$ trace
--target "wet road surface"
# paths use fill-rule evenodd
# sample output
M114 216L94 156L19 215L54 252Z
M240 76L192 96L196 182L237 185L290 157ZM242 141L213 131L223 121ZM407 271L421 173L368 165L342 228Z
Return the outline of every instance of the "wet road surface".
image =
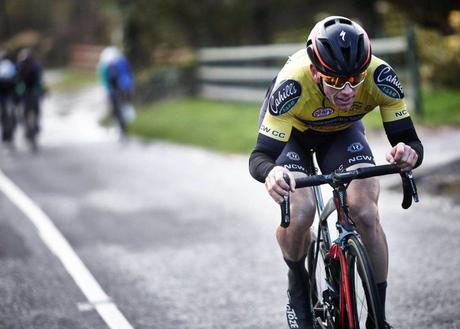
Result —
M248 175L246 156L228 155L157 141L147 143L133 138L120 143L114 130L99 127L98 121L104 110L104 99L100 89L89 89L77 95L52 95L46 102L40 153L32 154L20 140L15 150L0 149L0 170L44 212L62 234L110 300L101 302L115 305L133 328L147 329L286 328L284 309L286 298L286 269L274 237L279 215L278 207L268 199L263 187ZM382 182L380 206L382 221L390 247L390 266L388 319L398 328L460 328L460 259L456 251L460 246L460 208L440 197L421 195L422 202L405 211L400 208L401 195L386 188L398 181L387 177ZM43 236L24 213L2 192L0 201L0 328L109 328L56 255L44 243ZM460 141L458 131L433 132L426 130L419 137L426 137L427 167L458 156L455 150L442 148L446 140ZM387 143L381 135L370 135L377 157L382 159Z

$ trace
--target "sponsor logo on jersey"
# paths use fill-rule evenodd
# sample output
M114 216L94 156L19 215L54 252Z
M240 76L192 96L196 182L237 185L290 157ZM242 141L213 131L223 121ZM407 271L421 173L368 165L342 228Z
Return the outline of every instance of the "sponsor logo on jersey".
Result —
M306 120L300 120L309 127L331 126L338 125L346 123L350 123L361 119L364 115L365 114L357 114L359 115L337 117L326 119L316 121Z
M325 117L330 115L335 111L331 108L317 108L312 114L313 117L318 118Z
M361 143L357 142L355 142L348 146L347 151L353 153L361 151L364 147Z
M394 113L395 117L397 118L401 118L409 116L409 114L407 110L405 109L398 111Z
M275 90L270 98L269 111L272 115L277 116L281 115L287 112L292 109L297 102L300 97L301 93L301 85L297 81L289 79L282 82L276 90Z
M378 66L374 73L374 81L378 87L383 93L392 98L398 99L402 99L404 96L402 85L398 79L396 74L390 66L384 64L380 64L382 65Z
M292 152L289 152L285 155L290 159L295 161L299 161L300 159L300 155L299 157L298 153L294 152L290 151Z
M272 129L262 124L261 125L259 129L259 132L264 134L268 136L273 136L282 139L286 137L286 134L282 132Z

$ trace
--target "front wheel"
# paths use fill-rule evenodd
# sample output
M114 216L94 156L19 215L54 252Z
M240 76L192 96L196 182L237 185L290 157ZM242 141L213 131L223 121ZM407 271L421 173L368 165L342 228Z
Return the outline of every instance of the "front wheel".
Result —
M340 310L339 306L340 290L340 268L339 263L330 259L326 254L328 253L323 243L317 243L316 236L314 236L308 252L307 263L310 281L310 296L317 329L318 328L338 329L340 326Z
M347 268L350 285L351 299L355 329L384 329L384 316L381 307L377 288L375 283L372 269L365 248L357 236L350 236L347 241L348 247L346 253Z

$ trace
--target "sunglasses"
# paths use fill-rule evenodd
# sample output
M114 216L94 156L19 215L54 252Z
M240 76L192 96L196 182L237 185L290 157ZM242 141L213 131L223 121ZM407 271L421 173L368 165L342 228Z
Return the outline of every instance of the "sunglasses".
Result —
M367 71L365 71L357 75L346 77L338 77L328 76L318 72L322 78L322 79L326 85L332 88L339 90L343 89L347 83L349 84L351 88L355 88L359 86L362 82L363 83L367 75Z

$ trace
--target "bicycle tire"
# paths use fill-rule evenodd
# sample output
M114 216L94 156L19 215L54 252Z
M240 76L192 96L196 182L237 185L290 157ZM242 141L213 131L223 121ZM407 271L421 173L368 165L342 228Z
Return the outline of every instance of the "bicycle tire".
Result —
M2 140L6 142L12 142L14 137L14 135L16 128L16 120L15 109L14 105L11 101L7 100L6 100L2 110L3 111L2 116Z
M315 264L315 259L317 244L315 236L312 240L307 257L307 268L309 273L310 295L310 299L313 310L315 321L318 328L322 328L339 329L339 282L332 282L334 276L337 281L340 277L340 267L338 262L331 263L326 266L323 256L320 251ZM335 292L331 290L332 287L336 287ZM331 271L334 271L335 276L331 275ZM322 243L318 244L322 249Z
M25 136L28 143L30 147L33 151L37 151L38 149L37 137L38 137L39 130L38 115L30 108L25 111L24 116L25 132Z
M347 268L350 285L351 296L354 321L356 329L365 329L367 328L384 329L384 316L381 310L380 300L378 295L378 291L375 283L373 273L367 253L360 239L356 236L350 236L347 240L348 247L346 251Z
M310 293L311 303L314 307L320 300L321 293L320 288L317 281L320 279L321 275L316 275L316 267L322 264L317 264L320 260L318 259L317 263L315 263L316 247L316 240L317 239L313 238L310 244L310 248L308 248L307 263L307 268L309 275L310 283L309 281L310 287Z

